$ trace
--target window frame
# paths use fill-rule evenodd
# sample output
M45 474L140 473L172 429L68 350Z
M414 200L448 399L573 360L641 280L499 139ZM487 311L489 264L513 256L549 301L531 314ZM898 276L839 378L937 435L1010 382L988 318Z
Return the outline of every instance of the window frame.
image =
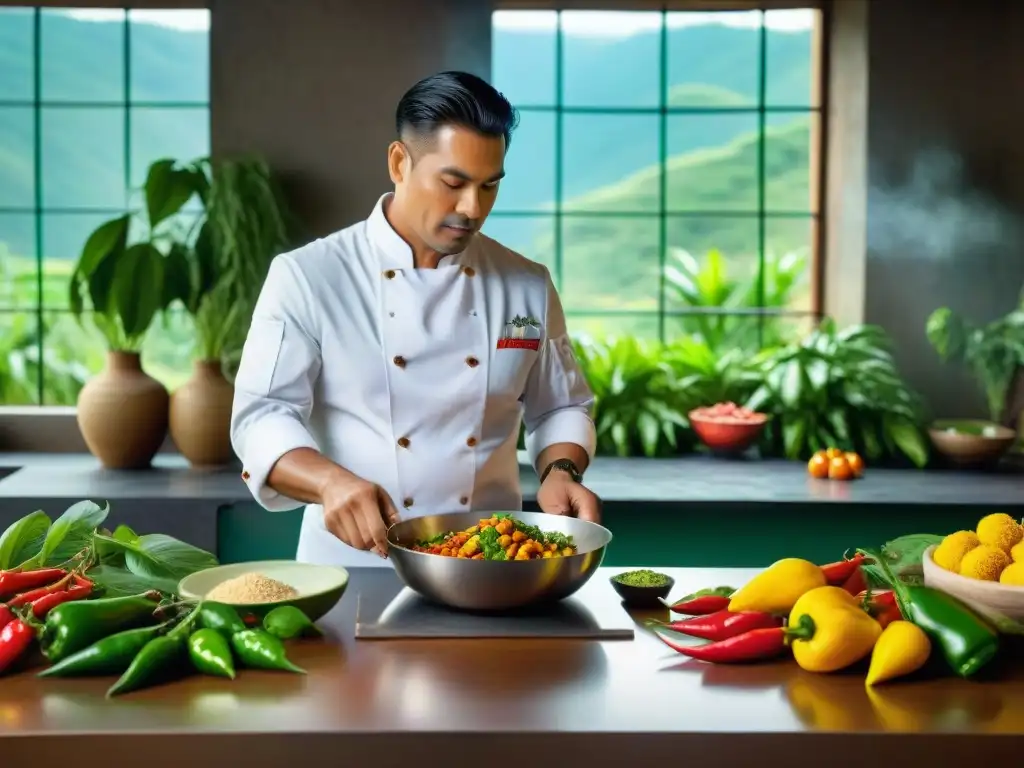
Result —
M555 114L555 182L553 211L498 210L490 216L510 219L518 217L552 218L554 226L554 266L551 277L560 293L564 288L562 228L563 219L581 216L600 217L635 216L659 221L659 265L658 308L654 310L565 310L566 318L617 316L633 318L657 317L659 340L665 341L668 319L707 313L701 310L671 310L666 307L665 267L668 248L666 222L673 217L732 216L756 219L758 227L758 292L764 302L764 267L767 221L782 219L808 219L811 229L808 274L810 310L777 310L760 306L745 308L741 311L711 311L715 316L757 317L760 338L767 318L820 321L824 315L826 226L828 191L826 162L829 106L828 5L827 0L677 0L672 2L608 0L497 0L491 11L547 11L559 14L555 46L555 103L551 105L515 104L522 114ZM811 57L812 89L811 106L765 105L767 65L767 28L761 24L758 48L758 99L755 107L729 108L671 107L666 104L668 60L666 15L673 12L762 12L788 9L815 10ZM580 213L564 211L562 194L564 122L565 114L659 114L659 209L649 214L625 212ZM560 20L561 12L574 10L624 12L657 12L662 15L659 70L659 105L655 107L566 107L564 103L564 34ZM678 212L667 209L667 124L669 115L717 114L758 115L758 210L751 212L706 211ZM766 211L765 139L766 115L787 113L811 116L810 159L810 211Z

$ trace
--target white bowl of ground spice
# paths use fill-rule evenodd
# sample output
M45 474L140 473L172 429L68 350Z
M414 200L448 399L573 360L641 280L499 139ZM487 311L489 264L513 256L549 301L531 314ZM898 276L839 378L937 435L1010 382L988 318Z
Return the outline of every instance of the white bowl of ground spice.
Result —
M186 577L179 582L178 593L184 599L215 601L236 607L241 612L260 617L280 605L292 605L303 611L311 620L316 621L333 608L343 596L349 580L349 573L343 568L281 560L277 561L261 561L224 565L197 572Z

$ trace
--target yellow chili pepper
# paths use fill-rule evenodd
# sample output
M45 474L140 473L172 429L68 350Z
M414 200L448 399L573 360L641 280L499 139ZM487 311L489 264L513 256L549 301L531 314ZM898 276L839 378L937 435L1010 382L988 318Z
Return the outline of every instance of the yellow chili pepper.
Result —
M826 593L818 589L809 591L798 600L790 613L787 629L795 659L800 667L810 672L831 672L843 669L859 661L871 653L882 631L880 624L854 602L848 604L837 598L834 592Z
M874 647L866 680L868 686L910 674L921 668L928 660L931 650L931 644L926 634L915 624L902 620L892 622L885 628Z
M767 568L732 595L728 608L730 612L751 611L785 614L791 610L799 598L809 591L826 585L826 579L820 567L806 560L795 558L787 558L778 561Z

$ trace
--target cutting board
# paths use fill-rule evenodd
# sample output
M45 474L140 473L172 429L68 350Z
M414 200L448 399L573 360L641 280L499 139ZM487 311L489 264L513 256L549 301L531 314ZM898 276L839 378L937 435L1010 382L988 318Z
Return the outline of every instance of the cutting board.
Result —
M355 638L365 640L385 640L389 639L548 638L613 640L634 638L634 622L622 607L607 581L594 578L572 597L548 606L498 613L479 613L450 609L430 602L402 585L397 576L392 574L394 583L385 588L362 591L357 595ZM612 596L602 595L601 586Z

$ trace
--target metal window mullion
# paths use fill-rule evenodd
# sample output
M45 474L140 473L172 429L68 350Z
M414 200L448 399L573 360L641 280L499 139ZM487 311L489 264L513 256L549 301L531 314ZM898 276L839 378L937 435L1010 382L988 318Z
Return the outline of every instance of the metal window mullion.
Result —
M554 214L555 283L556 289L560 295L564 288L563 273L563 235L562 231L564 138L564 111L563 104L564 70L563 62L564 52L564 32L562 24L562 11L558 10L556 15L555 58L555 138L554 201Z
M131 199L131 180L132 176L131 159L131 114L132 110L131 91L131 46L130 17L129 10L126 6L124 11L123 54L124 59L123 74L124 104L124 153L125 175L125 212L130 207Z
M33 136L34 214L36 258L36 284L37 290L36 311L37 327L36 342L38 359L37 364L37 397L39 405L44 405L45 374L44 351L44 305L43 264L44 242L42 212L43 205L42 190L42 113L40 105L41 101L41 54L42 22L41 9L37 7L34 14L33 28Z
M757 293L758 306L763 308L765 301L766 191L766 114L767 60L767 31L765 10L760 10L761 20L759 39L759 69L758 92L759 119L758 132L758 264ZM761 315L758 320L758 348L764 348L764 319Z
M659 232L658 237L659 241L658 333L660 343L666 342L666 287L665 272L667 261L668 228L667 209L667 162L668 98L668 40L667 11L662 9L660 29L659 82L659 200L658 216Z

